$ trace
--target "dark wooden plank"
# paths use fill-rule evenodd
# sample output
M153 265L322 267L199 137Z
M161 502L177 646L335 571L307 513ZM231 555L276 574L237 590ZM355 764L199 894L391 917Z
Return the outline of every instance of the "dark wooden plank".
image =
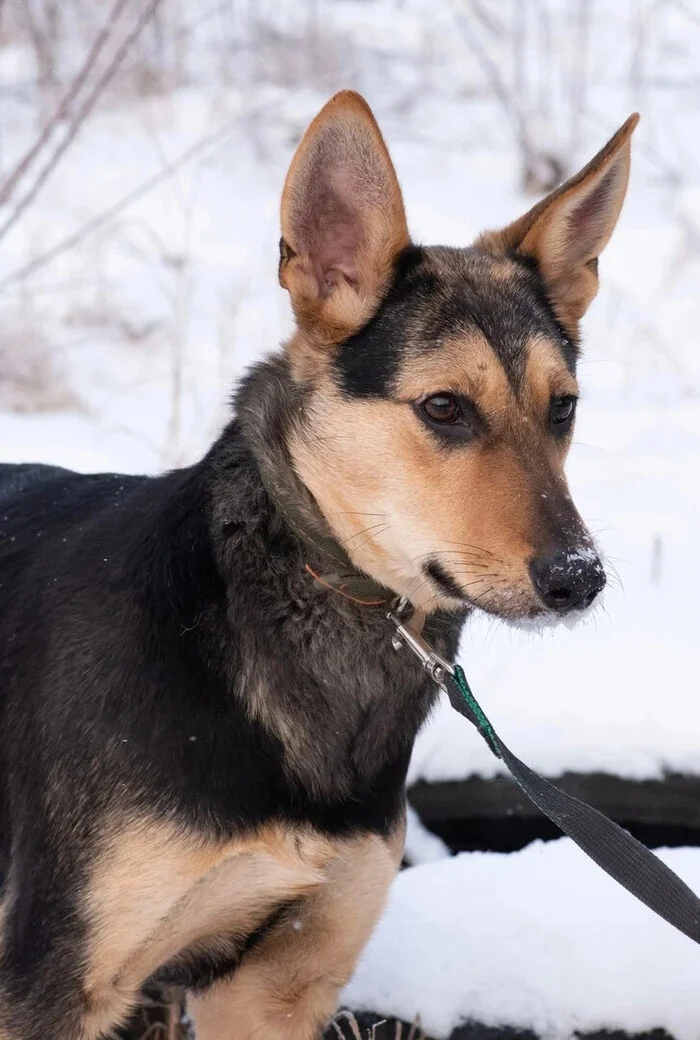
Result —
M337 1026L327 1031L323 1040L357 1040L357 1031L362 1040L430 1040L420 1030L393 1018L386 1019L371 1013L358 1013L354 1025L340 1017ZM490 1027L472 1021L459 1026L453 1033L450 1040L538 1040L538 1036L531 1031L518 1029L508 1026ZM667 1032L660 1028L646 1033L632 1035L617 1030L592 1033L575 1033L577 1040L674 1040Z
M700 831L700 777L669 774L661 780L634 781L603 773L580 774L567 773L552 780L556 786L596 807L616 820L632 823L662 825ZM421 781L409 790L410 801L427 824L442 821L515 818L526 819L540 816L539 810L524 796L512 780L501 777L489 780L471 776L467 780L429 784Z

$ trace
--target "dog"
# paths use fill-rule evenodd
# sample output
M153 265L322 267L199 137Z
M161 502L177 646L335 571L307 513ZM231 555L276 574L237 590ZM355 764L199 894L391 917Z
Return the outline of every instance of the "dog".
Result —
M606 582L602 562L567 490L563 467L575 420L580 320L598 290L598 259L618 220L628 181L634 115L586 167L504 230L485 232L470 248L421 247L410 240L399 184L380 130L364 99L341 91L316 116L295 153L282 194L279 281L290 295L296 329L280 353L255 365L235 392L235 416L200 463L156 477L85 475L42 465L0 466L0 833L4 885L0 916L0 1040L93 1040L122 1024L151 980L183 985L198 1040L312 1040L327 1022L379 915L403 853L406 770L416 734L435 702L436 690L415 659L393 650L387 612L394 597L404 597L425 616L425 636L443 657L453 660L464 619L474 607L508 620L556 618L589 607Z

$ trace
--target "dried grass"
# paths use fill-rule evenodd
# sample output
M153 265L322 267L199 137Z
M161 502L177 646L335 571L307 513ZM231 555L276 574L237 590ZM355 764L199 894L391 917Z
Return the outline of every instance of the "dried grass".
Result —
M0 346L0 409L20 414L53 412L80 408L80 402L68 382L64 368L49 339L30 318L23 320L17 315L13 321L12 316L4 318Z
M120 1040L196 1040L187 1021L181 995L173 995L170 1002L149 998L127 1029L119 1033ZM371 1025L365 1024L349 1011L341 1010L336 1016L325 1033L325 1040L429 1040L421 1029L419 1020L410 1025L394 1020L380 1020Z

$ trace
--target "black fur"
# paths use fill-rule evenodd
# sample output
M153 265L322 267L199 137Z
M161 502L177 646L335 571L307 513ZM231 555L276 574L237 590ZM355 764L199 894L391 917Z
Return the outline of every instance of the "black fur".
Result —
M391 397L401 365L413 353L439 348L446 340L477 330L482 332L495 352L516 392L520 386L527 355L527 343L534 333L539 333L559 344L568 367L573 371L576 359L576 349L558 321L535 263L511 259L508 280L492 278L495 259L479 247L463 249L409 246L399 259L393 281L379 310L363 329L340 345L334 363L339 386L349 395Z
M437 560L430 560L423 568L424 572L441 590L445 595L454 599L460 601L465 599L464 592L455 580Z
M65 1034L80 1014L87 924L81 906L103 821L119 815L176 821L189 833L211 839L233 838L273 821L311 825L329 837L393 832L403 810L405 776L415 735L434 702L434 689L410 655L394 653L384 608L358 607L310 579L305 563L322 572L331 533L287 456L287 432L301 419L307 388L295 382L284 357L259 364L242 384L236 400L237 416L200 463L156 478L108 474L84 476L48 466L0 466L0 864L6 873L0 983L0 1006L12 1007L22 1040ZM535 330L561 341L561 333L535 271L514 261L507 281L488 277L493 261L482 251L411 247L399 258L392 286L373 320L334 353L335 378L347 395L391 397L400 365L417 351L437 349L449 337L480 328L518 389L529 338ZM257 935L229 936L185 951L163 968L159 977L197 988L233 971ZM453 657L464 615L433 615L427 620L426 635L444 657ZM437 561L427 562L426 576L457 600L461 590ZM0 1021L0 1034L14 1024Z
M159 477L87 476L43 466L0 466L0 818L2 862L6 865L4 938L0 977L5 998L22 1013L44 1009L35 1027L27 1024L20 1036L66 1035L65 1025L80 1007L85 927L79 906L102 818L119 810L176 820L196 835L226 838L272 820L308 822L329 835L392 831L402 811L405 774L415 734L432 705L435 692L411 657L393 652L383 609L360 608L318 586L303 569L319 551L299 541L267 494L260 472L278 473L280 486L291 477L281 434L296 413L297 390L284 360L279 358L254 369L239 394L238 415L200 464ZM269 693L272 711L290 718L298 744L295 754L251 709L249 686L253 675ZM445 656L453 656L462 617L435 616L428 621L428 636ZM204 978L231 965L201 962Z

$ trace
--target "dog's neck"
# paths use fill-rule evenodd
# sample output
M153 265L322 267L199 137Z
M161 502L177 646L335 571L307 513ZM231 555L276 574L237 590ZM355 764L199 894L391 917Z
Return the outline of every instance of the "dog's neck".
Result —
M296 474L287 446L287 434L304 401L304 388L293 381L283 357L258 364L245 379L236 398L237 419L222 435L200 467L210 503L208 520L209 538L224 592L212 631L202 637L232 695L244 704L246 714L279 739L290 774L305 789L324 799L361 799L382 786L389 773L403 780L412 743L436 696L434 687L412 655L393 650L386 604L369 605L324 587L304 570L307 562L320 574L351 566L315 502ZM426 637L443 657L453 658L463 617L435 614L426 621ZM394 592L374 585L376 600L394 599Z
M315 500L296 472L287 444L287 435L290 425L303 407L306 390L292 379L287 360L282 356L277 356L256 367L243 382L236 398L237 411L243 435L256 461L263 485L271 501L285 524L308 551L307 566L310 580L315 580L348 599L357 601L359 605L382 606L390 604L397 594L359 570L336 539Z

